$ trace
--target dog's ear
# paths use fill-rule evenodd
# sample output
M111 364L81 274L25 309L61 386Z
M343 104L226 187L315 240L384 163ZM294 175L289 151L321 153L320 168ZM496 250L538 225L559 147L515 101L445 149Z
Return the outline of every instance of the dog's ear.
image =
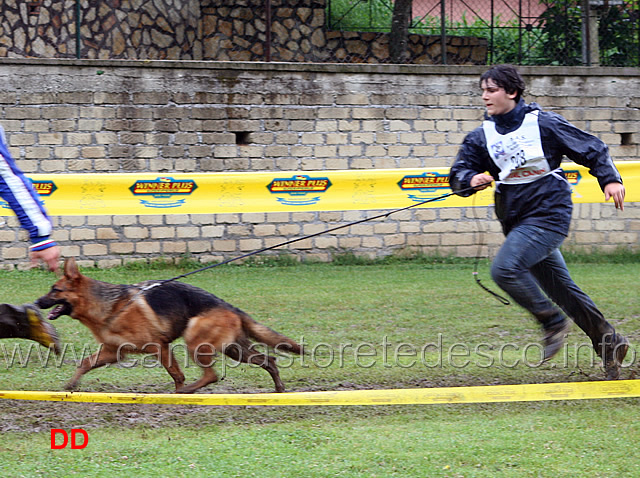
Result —
M78 269L75 259L72 257L66 259L64 265L64 274L67 279L73 280L79 278L81 274Z

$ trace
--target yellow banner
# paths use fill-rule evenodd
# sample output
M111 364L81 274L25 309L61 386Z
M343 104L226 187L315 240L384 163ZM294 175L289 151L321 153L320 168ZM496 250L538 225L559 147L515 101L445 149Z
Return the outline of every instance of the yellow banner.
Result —
M369 210L397 209L432 200L421 207L446 207L485 206L493 203L493 189L489 188L476 194L474 199L453 195L440 199L444 195L451 193L448 182L449 168L409 169L257 172L193 173L172 173L161 175L156 173L88 174L35 174L29 176L45 205L51 215L134 215L268 212ZM589 174L587 169L567 162L563 167L574 192L574 203L604 203L604 196L595 178ZM640 202L640 162L618 162L617 166L625 182L628 202ZM12 211L6 202L0 200L0 215L11 215Z
M0 399L103 403L170 404L176 405L279 406L317 406L442 404L544 401L625 398L640 397L640 381L636 380L607 381L529 384L408 389L299 392L252 394L159 394L33 391L0 391Z

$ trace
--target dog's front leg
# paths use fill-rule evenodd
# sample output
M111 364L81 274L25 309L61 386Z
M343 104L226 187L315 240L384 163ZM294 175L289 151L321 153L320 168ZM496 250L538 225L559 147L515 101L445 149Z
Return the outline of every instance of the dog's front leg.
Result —
M181 370L175 357L167 344L163 344L162 348L160 350L157 354L158 359L173 379L174 380L176 391L183 387L185 380L184 374Z
M110 363L114 363L118 361L118 354L114 351L101 349L90 356L82 360L71 380L65 385L65 390L73 390L82 376L89 371L102 366L106 365Z

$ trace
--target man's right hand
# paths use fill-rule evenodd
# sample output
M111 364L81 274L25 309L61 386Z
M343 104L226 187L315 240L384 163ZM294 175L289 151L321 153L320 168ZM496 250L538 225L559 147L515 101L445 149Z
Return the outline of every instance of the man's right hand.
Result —
M37 266L40 261L44 263L49 270L53 272L57 272L59 267L60 249L57 245L38 251L31 251L30 254L32 266Z
M472 177L469 185L479 191L487 188L492 185L494 178L490 175L485 173L481 173Z

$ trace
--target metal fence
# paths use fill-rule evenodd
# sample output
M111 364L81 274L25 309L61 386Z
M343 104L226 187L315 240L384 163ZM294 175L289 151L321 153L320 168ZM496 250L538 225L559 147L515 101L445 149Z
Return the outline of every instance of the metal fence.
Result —
M390 32L397 39L412 34L441 36L443 45L447 44L447 37L474 37L486 39L488 46L488 63L510 63L524 65L640 66L640 0L562 0L556 1L530 0L327 0L327 29L335 31ZM448 58L443 47L442 64L455 64L455 58Z

